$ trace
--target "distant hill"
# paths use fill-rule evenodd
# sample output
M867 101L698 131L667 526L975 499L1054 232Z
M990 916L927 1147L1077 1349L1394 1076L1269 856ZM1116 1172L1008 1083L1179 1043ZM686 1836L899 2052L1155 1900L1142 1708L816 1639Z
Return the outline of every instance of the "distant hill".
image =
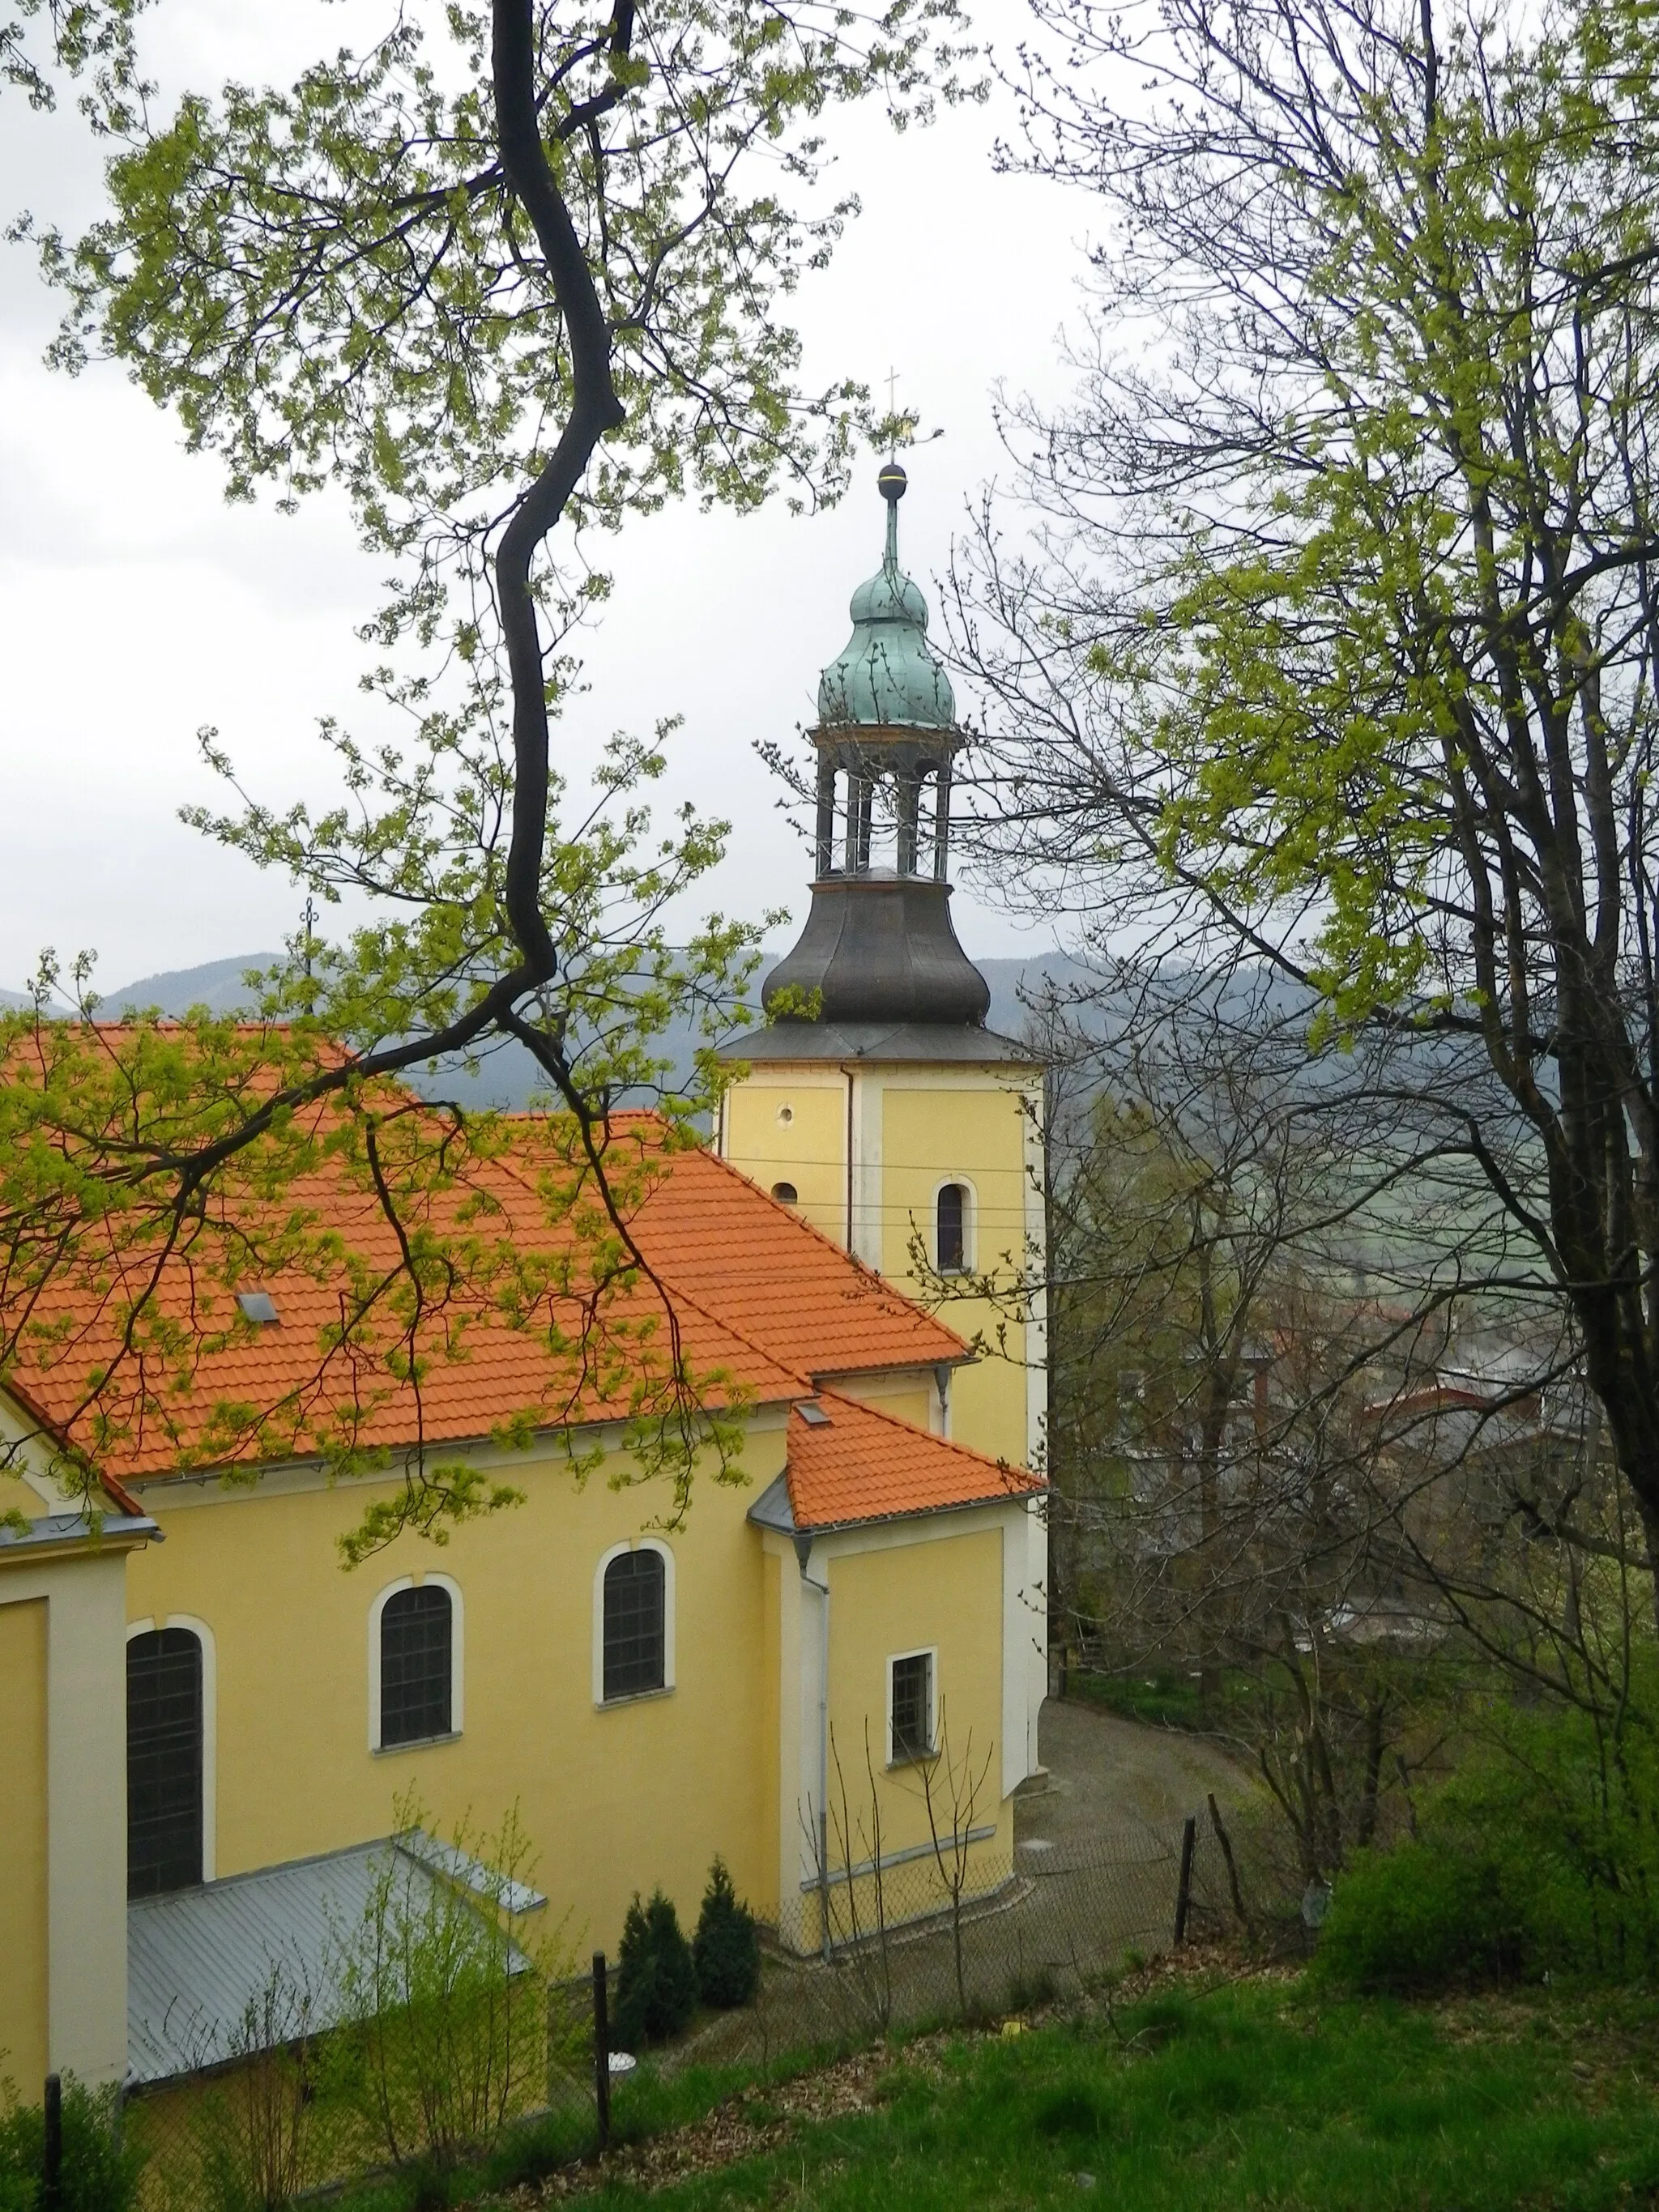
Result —
M216 1015L239 1012L251 1004L253 996L243 980L249 970L269 969L283 957L279 952L265 951L210 962L183 970L166 971L146 976L105 994L100 1010L113 1016L158 1008L166 1016L180 1018L195 1006L204 1006Z
M282 957L279 954L264 951L143 977L104 994L100 1010L112 1016L153 1008L176 1018L201 1005L219 1016L236 1012L251 1005L253 996L243 980L249 971L267 969ZM410 1079L416 1088L460 1097L475 1105L521 1107L543 1085L539 1072L522 1046L504 1040L489 1048L476 1074L456 1066L413 1071ZM1055 953L1030 959L991 958L976 963L992 990L991 1028L1018 1036L1026 1020L1020 990L1039 991L1046 982L1065 986L1087 977L1083 964ZM689 1073L695 1041L690 1026L677 1024L664 1035L663 1051L674 1060L677 1080ZM1 994L6 1003L25 1003L21 997Z

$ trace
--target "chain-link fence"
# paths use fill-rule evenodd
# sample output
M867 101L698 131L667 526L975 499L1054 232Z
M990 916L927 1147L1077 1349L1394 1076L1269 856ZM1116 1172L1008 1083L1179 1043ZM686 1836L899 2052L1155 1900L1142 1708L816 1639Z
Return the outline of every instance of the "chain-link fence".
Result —
M775 2066L935 2023L987 2017L1080 1995L1115 1972L1170 1948L1180 1926L1189 1942L1232 1930L1279 1946L1295 1941L1319 1902L1304 1895L1284 1825L1262 1812L1224 1815L1205 1806L1185 1829L1125 1825L1077 1842L975 1837L971 1852L931 1849L806 1880L783 1928L765 1931L759 1994L743 2009L705 2014L672 2046L640 2054L632 2087L618 2085L619 2110L642 2085L694 2065ZM547 2157L581 2155L594 2142L592 1989L588 1980L554 1983L520 1972L498 1989L477 1990L389 2053L358 2030L254 2052L210 2074L129 2097L125 2124L145 2154L144 2212L253 2212L392 2165L445 2153L533 2122Z

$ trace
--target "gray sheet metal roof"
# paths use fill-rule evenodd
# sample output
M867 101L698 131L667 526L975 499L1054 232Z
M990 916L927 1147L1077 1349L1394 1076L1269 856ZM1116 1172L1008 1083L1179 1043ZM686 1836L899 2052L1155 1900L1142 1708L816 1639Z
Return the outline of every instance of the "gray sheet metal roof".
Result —
M389 1855L416 1911L433 1892L444 1892L446 1874L484 1899L499 1895L510 1911L533 1911L545 1899L416 1832L407 1838L388 1838L132 1903L128 1907L128 2083L137 2087L171 2080L338 2025L349 2014L338 1974L342 1950L362 1921ZM514 1948L513 1971L523 1971L530 1962Z
M134 1540L161 1537L157 1525L150 1516L103 1512L95 1522L82 1511L46 1514L30 1520L25 1530L0 1526L0 1553L6 1554L88 1543L100 1538Z
M754 1063L872 1060L884 1062L1042 1066L1040 1052L992 1030L967 1024L813 1022L784 1019L769 1028L750 1030L723 1045L718 1055L723 1060Z

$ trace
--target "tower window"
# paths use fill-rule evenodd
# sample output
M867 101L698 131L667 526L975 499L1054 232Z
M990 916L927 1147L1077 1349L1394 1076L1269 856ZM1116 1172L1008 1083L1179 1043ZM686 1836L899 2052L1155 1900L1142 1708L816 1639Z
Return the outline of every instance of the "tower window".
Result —
M128 1894L136 1899L198 1885L203 1879L204 1696L202 1641L189 1629L170 1628L133 1636L127 1644Z
M643 1546L617 1553L605 1568L603 1584L603 1699L608 1701L659 1690L665 1686L666 1621L665 1561L660 1550Z
M967 1229L968 1194L964 1185L952 1182L941 1187L936 1199L936 1238L937 1266L941 1273L963 1273L967 1266Z
M450 1735L453 1731L453 1609L449 1592L440 1584L430 1582L393 1592L380 1612L380 1747L385 1748Z
M791 1182L784 1181L774 1184L770 1194L775 1200L786 1206L793 1206L798 1203L798 1194L796 1187Z

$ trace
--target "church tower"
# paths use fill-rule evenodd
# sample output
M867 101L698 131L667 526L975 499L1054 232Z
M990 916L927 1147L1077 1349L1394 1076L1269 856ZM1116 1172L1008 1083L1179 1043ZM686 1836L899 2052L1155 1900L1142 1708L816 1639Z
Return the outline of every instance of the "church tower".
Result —
M817 697L816 860L810 913L798 944L769 975L763 995L769 1022L729 1048L748 1071L725 1097L718 1142L732 1164L979 1346L975 1362L937 1378L927 1417L960 1442L1018 1467L1039 1461L1045 1396L1045 1317L983 1291L1042 1278L1042 1071L1026 1048L986 1028L990 990L958 943L950 915L949 857L952 763L961 744L951 684L928 646L926 599L898 563L897 517L906 473L890 461L878 477L887 514L883 562L851 598L852 637L823 673Z

